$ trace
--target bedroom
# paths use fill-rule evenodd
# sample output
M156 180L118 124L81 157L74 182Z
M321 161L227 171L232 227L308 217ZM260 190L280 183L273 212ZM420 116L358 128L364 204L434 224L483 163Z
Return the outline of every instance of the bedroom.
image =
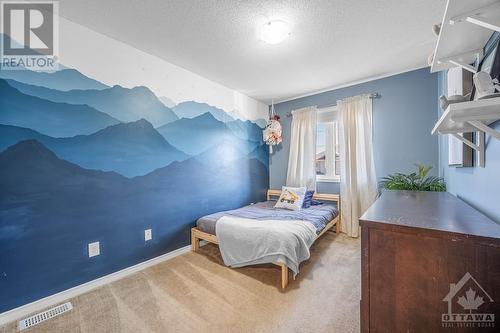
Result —
M500 314L500 125L500 47L500 2L491 0L359 1L202 1L64 0L60 1L1 1L0 129L0 332L417 332L494 331Z

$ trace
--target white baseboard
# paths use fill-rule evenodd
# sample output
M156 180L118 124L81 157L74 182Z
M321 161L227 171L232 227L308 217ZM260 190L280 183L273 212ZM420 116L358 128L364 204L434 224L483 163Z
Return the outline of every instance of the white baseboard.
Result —
M178 249L135 265L85 283L33 302L5 312L0 313L0 326L5 324L22 318L28 315L69 299L75 297L91 290L112 282L123 278L144 269L155 265L190 251L192 245L188 245Z

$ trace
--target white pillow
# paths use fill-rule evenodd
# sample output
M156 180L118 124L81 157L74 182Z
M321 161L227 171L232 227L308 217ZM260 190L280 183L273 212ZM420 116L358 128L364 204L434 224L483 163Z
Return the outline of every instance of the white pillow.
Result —
M277 202L274 207L277 208L281 208L298 211L301 210L303 204L306 191L306 187L291 187L283 186L281 194Z

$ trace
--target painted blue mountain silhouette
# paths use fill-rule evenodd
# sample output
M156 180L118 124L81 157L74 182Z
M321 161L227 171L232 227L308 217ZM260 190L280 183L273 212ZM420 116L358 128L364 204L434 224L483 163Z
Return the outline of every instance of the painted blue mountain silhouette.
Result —
M227 122L226 125L234 134L236 136L243 139L255 142L260 142L263 140L262 135L262 129L255 123L248 120L244 121L237 119L236 120Z
M167 107L173 109L176 105L176 103L172 100L170 98L163 96L159 96L161 97L158 97L161 102Z
M147 120L140 120L135 122L113 125L90 135L83 135L67 138L53 138L29 129L10 126L0 125L0 151L22 140L35 139L42 143L53 151L60 158L71 162L88 169L108 171L114 171L128 177L133 177L146 174L154 170L167 165L175 161L182 161L190 156L178 150L167 142L153 127Z
M105 89L110 87L86 76L74 69L63 69L56 72L49 73L45 72L38 72L27 70L0 70L0 78L6 79L10 79L27 84L39 86L43 86L49 88L64 91L75 89Z
M202 163L193 158L158 169L146 175L129 179L112 172L87 170L59 158L42 144L34 140L20 142L0 153L0 210L2 214L0 221L0 252L5 259L2 263L2 284L9 286L8 292L2 292L1 312L138 263L189 244L189 231L195 220L201 216L212 212L234 208L263 199L268 183L267 171L264 165L255 159L237 159L221 168ZM101 242L102 254L90 262L84 250L85 244L97 240ZM155 238L145 246L141 237L145 228L154 228ZM37 256L36 265L25 265L33 260L33 253L51 253L51 256ZM240 172L249 168L253 172Z
M235 110L233 110L227 113L230 115L233 119L243 121L241 122L249 121L249 120L241 116L242 115ZM261 130L264 129L267 123L267 120L262 118L261 118L253 120L251 122L259 127Z
M200 103L193 101L187 101L178 104L172 109L179 118L194 118L209 112L216 120L226 123L235 119L232 117L222 109L212 106L206 103Z
M258 142L262 141L262 128L257 124L248 120L244 121L236 118L231 112L227 113L223 110L204 103L200 103L192 101L183 102L175 106L173 110L179 118L196 118L204 114L209 113L217 120L226 124L227 127L238 137L242 139Z
M215 167L221 167L236 160L247 158L248 144L247 142L240 140L225 138L216 145L208 149L195 157L197 161L203 164L208 164Z
M74 185L81 184L85 178L89 178L93 180L99 179L103 179L107 181L121 181L127 179L113 172L104 172L84 169L74 164L60 159L51 151L42 144L36 140L27 140L19 142L15 145L10 147L0 154L0 163L2 172L0 176L2 186L6 191L3 193L9 193L9 189L19 193L28 193L32 190L37 191L61 189L60 185L67 185L71 178L75 177L71 183Z
M242 119L236 111L228 112L205 103L185 102L178 105L166 97L158 97L146 87L124 88L120 86L111 87L92 79L73 69L65 68L57 72L47 73L27 71L0 71L0 94L0 256L1 260L0 281L7 288L0 288L0 313L155 257L189 244L190 229L200 216L262 200L269 185L267 147L262 144L261 131L255 123ZM86 243L101 241L102 255L88 260ZM154 229L154 239L145 245L142 233L148 228ZM47 256L33 256L38 253L52 253ZM179 120L173 109L183 118Z
M10 79L29 84L40 86L44 86L49 88L61 90L82 89L105 89L109 86L88 77L74 69L70 69L59 63L60 70L55 72L46 72L32 71L28 69L20 70L20 68L16 68L16 70L2 70L0 65L0 78L6 79ZM6 34L0 33L0 38L3 38L4 45L11 44L19 48L24 46Z
M0 152L17 143L24 140L34 139L42 143L48 147L52 143L59 139L57 139L40 133L36 131L26 128L8 125L0 125Z
M269 149L267 145L263 144L262 144L258 146L249 154L248 153L248 158L257 160L267 167L269 166Z
M20 127L31 128L41 133L55 137L65 137L83 134L90 134L109 126L119 123L119 121L104 113L96 110L86 105L76 105L52 102L44 99L24 94L12 87L4 80L0 80L0 124L11 125Z
M194 156L199 154L226 141L241 141L240 147L246 147L241 151L246 154L254 149L257 143L241 139L235 136L233 132L223 123L214 118L212 114L208 112L191 119L187 118L183 118L163 126L156 129L164 136L167 141L182 151Z
M159 101L152 91L145 87L141 86L130 89L116 85L110 88L98 90L94 89L84 90L79 90L61 91L33 85L28 85L17 81L9 80L9 84L23 93L55 102L60 102L72 104L86 104L119 120L125 122L135 121L143 118L152 123L155 127L160 126L178 119L174 112Z
M156 169L167 165L174 161L182 161L190 156L178 150L167 142L153 127L150 123L143 119L135 122L114 125L88 136L78 136L61 141L56 150L60 156L88 169L99 169L107 171L115 171L127 177L132 177L148 173Z
M230 140L226 138L215 146L214 146L194 157L195 160L204 165L210 165L210 167L215 167L222 168L236 160L238 161L247 160L256 160L261 162L267 170L269 161L268 156L268 148L263 144L256 146L254 144L247 141L231 139ZM250 147L255 147L253 150L249 151Z

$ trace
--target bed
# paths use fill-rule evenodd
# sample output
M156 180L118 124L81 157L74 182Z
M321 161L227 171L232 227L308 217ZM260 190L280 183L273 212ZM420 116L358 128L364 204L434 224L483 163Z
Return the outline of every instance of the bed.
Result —
M293 211L273 208L275 202L270 199L280 197L281 190L273 190L271 189L267 191L267 201L262 202L240 208L234 210L219 212L202 217L197 222L197 226L191 229L192 251L198 251L200 244L200 239L215 244L219 244L219 240L216 234L217 224L219 220L224 217L231 216L242 218L249 220L262 220L258 222L264 223L268 220L304 220L309 222L314 226L316 233L313 242L320 237L326 232L334 227L336 232L340 233L340 199L338 195L332 194L324 194L318 193L314 194L313 199L327 203L324 205L312 206L309 208L298 211ZM287 287L289 279L289 268L284 262L272 262L281 268L281 286L283 289ZM336 203L336 207L326 204L331 202Z

